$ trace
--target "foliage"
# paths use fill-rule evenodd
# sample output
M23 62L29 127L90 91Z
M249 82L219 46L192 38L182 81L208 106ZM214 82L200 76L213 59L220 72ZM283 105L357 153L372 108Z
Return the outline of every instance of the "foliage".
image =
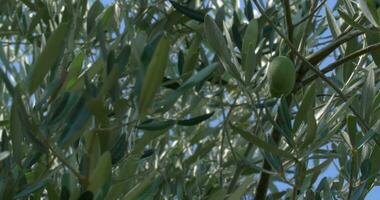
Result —
M0 34L1 38L0 59L0 199L240 199L363 199L379 182L380 162L379 158L380 104L379 82L380 20L379 4L374 0L338 0L335 6L328 5L326 0L299 1L281 0L266 1L178 0L116 0L107 4L101 1L75 0L3 0L0 6ZM295 63L296 83L289 96L274 97L270 95L266 70L272 59L280 55L286 56ZM327 176L326 169L336 172Z

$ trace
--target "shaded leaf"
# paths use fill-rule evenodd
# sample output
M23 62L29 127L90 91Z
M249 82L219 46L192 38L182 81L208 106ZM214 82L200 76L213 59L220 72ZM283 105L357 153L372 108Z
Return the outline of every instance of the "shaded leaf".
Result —
M372 112L372 107L375 96L376 89L375 86L375 74L373 68L368 68L368 72L366 80L364 84L361 101L362 109L362 115L366 121L370 121L370 117Z
M72 88L77 82L82 68L82 65L84 57L82 52L80 52L74 59L70 65L69 67L67 76L64 85L63 83L63 88L66 90L68 90Z
M219 28L213 19L208 15L205 16L204 30L207 42L218 57L222 63L226 71L239 80L241 79L239 71L236 68L232 61L232 56L229 50L230 49L227 45L226 39L224 37L221 30Z
M4 152L0 152L0 161L1 161L7 158L8 156L9 158L10 152L8 151L2 151Z
M258 21L254 19L250 21L249 25L248 25L244 34L243 40L242 55L241 53L242 59L242 67L246 74L245 76L246 82L251 80L250 79L252 78L254 71L256 68L256 64L257 60L256 56L255 51L257 44L259 34L259 30Z
M152 183L155 179L156 175L156 171L155 173L154 171L145 176L143 180L141 181L135 186L130 190L129 191L122 199L125 200L136 199L145 192L145 191Z
M219 65L215 63L204 68L197 73L192 75L191 77L176 90L169 94L169 95L159 102L156 104L158 105L165 108L166 107L171 106L176 102L178 98L182 95L188 90L195 86L199 83L205 80L210 74L216 70Z
M249 187L253 182L253 181L252 177L246 177L244 181L234 192L229 195L228 200L233 200L240 199L246 192Z
M165 36L163 36L157 46L144 77L141 92L138 103L139 115L141 119L147 114L157 92L160 86L162 80L164 76L165 70L168 64L169 58L169 52L170 44L168 38Z
M177 120L177 124L183 126L192 126L200 123L210 118L214 113L214 112L211 113L202 115L194 117L189 119L181 120Z
M151 131L155 130L159 130L166 129L174 125L175 123L175 121L173 120L159 120L161 121L155 120L149 120L142 123L137 126L138 129L147 130L151 130Z
M176 2L172 0L169 0L171 4L172 4L174 8L183 14L191 19L193 19L197 21L202 22L204 21L204 18L205 14L199 11L183 6Z
M44 78L49 71L56 63L60 55L63 51L65 46L65 38L68 32L69 24L62 23L52 34L49 38L44 49L38 57L35 63L32 71L29 77L29 92L32 93L36 90L38 86L42 83Z
M94 193L98 192L101 187L109 180L110 180L112 173L111 154L108 150L107 152L103 153L99 159L97 163L96 167L91 174L89 178L89 183L88 190Z

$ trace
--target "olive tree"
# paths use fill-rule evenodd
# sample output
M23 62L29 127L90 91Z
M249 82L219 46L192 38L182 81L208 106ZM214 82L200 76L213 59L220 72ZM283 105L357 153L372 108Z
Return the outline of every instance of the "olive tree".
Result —
M380 96L379 89L380 41L380 2L373 0L306 1L288 0L204 0L116 0L112 1L66 0L2 0L0 6L0 199L211 199L256 199L362 199L379 184L380 160Z

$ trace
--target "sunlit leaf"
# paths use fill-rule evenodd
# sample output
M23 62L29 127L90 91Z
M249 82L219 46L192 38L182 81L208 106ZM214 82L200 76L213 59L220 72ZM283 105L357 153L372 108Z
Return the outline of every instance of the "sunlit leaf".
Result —
M231 124L231 127L237 132L245 139L267 152L269 152L279 156L281 156L292 159L295 158L291 154L276 147L264 141L256 136L253 135Z

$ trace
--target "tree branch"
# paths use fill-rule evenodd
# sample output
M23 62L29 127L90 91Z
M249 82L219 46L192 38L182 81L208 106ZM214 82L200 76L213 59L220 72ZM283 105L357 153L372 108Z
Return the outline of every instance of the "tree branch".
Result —
M313 12L310 13L306 16L296 23L295 22L294 27L298 26L299 25L303 22L308 19L312 16L315 15L316 12L325 4L327 0L323 0L313 11Z
M332 52L342 44L350 40L355 37L359 36L359 35L363 34L363 32L358 30L355 30L343 36L336 40L317 52L311 55L306 57L306 58L310 64L315 65L322 61L325 58Z
M380 43L378 43L371 45L366 47L366 48L356 51L340 59L333 63L332 63L321 70L321 72L325 74L334 70L339 66L344 63L354 59L358 57L374 50L380 49ZM318 78L318 76L314 75L311 76L306 79L307 80L302 81L302 85L305 85L309 83Z

